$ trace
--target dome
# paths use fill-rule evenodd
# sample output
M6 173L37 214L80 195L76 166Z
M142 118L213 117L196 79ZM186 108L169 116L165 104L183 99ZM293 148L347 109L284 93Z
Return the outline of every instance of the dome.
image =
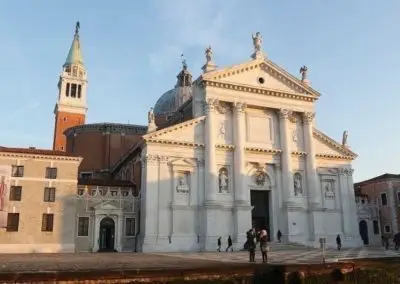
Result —
M186 101L192 97L192 77L190 73L187 69L187 65L184 65L182 71L178 74L177 79L178 79L175 88L168 91L161 96L156 103L154 107L154 114L158 115L159 114L167 114L172 113L178 110Z

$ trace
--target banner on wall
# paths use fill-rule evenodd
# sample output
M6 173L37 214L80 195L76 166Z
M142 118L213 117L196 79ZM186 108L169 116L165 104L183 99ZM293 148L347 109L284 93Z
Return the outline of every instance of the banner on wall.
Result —
M11 170L11 166L6 166L0 165L0 228L3 228L7 226L7 202L9 198L10 186Z

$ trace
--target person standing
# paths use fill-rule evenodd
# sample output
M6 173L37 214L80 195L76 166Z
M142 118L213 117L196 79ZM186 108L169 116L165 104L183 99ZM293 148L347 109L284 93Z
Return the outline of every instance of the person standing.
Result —
M247 233L247 240L249 255L249 262L255 262L255 256L256 242L255 238L256 238L255 234L255 230L254 229L250 229Z
M230 235L229 234L228 241L228 245L226 249L226 251L227 253L230 248L231 252L233 252L233 245L232 240Z
M221 248L222 242L221 241L221 237L219 237L217 241L218 249L217 247L217 252L221 252Z
M282 234L280 230L278 230L277 234L278 242L281 243Z
M268 235L266 231L267 230L262 230L260 234L260 251L261 249L263 263L266 263L267 261L268 243Z
M339 234L338 234L336 238L337 248L339 250L340 250L342 245L341 244L341 238Z

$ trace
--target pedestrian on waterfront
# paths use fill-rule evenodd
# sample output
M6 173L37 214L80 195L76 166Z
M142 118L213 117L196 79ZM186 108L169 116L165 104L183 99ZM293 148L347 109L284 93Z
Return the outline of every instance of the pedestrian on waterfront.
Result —
M396 233L394 237L393 241L395 245L395 249L396 251L399 250L400 246L400 233Z
M219 237L217 241L218 249L217 247L217 252L221 252L221 245L222 247L221 237Z
M255 256L256 242L256 238L255 231L254 229L250 229L247 233L247 242L249 254L249 262L255 262Z
M233 245L231 236L229 234L228 241L228 245L226 249L226 251L227 253L230 248L231 252L233 252Z
M278 242L281 243L282 234L280 230L278 230L277 234Z
M337 248L339 250L340 250L342 245L341 244L341 238L339 234L338 234L336 238Z
M268 235L266 230L262 230L260 234L260 248L262 256L263 263L267 263L267 253L269 248L268 247Z

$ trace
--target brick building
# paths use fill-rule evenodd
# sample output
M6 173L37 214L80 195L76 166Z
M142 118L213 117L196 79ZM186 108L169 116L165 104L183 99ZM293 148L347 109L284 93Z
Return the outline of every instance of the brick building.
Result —
M75 252L75 206L78 168L82 158L64 152L48 150L13 148L0 147L0 171L1 183L0 206L0 253L45 252Z
M382 235L391 239L399 230L400 206L400 175L386 173L379 176L363 181L354 184L355 190L360 194L366 196L369 202L377 205L379 216L380 230ZM365 230L365 225L360 224L360 231Z

